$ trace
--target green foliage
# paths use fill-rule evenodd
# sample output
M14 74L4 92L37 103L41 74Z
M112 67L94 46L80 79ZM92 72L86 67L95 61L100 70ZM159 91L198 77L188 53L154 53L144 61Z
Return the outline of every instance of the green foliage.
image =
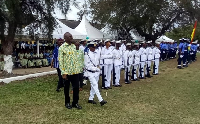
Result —
M53 17L54 11L54 7L58 7L65 15L69 9L69 4L70 0L0 0L0 29L1 27L0 34L0 39L2 40L2 44L3 50L5 55L11 55L12 53L13 42L15 35L16 31L20 30L26 26L27 26L29 31L30 35L34 36L36 31L40 28L40 33L46 35L50 38L54 28L56 25L55 18ZM7 32L7 34L4 33Z
M99 0L89 0L92 9L91 12L93 15L93 19L98 22L105 24L105 25L108 24L112 30L116 30L119 31L122 29L127 33L131 30L133 29L137 31L139 35L143 36L147 40L153 40L153 41L158 38L157 37L162 35L164 34L178 25L186 25L193 23L195 16L197 18L196 13L199 8L199 2L196 0L187 1L183 0L122 0L105 0L107 1Z
M171 38L178 41L180 38L191 38L191 35L193 31L194 27L193 25L186 25L188 26L184 26L182 27L176 28L170 32L167 32L166 35L167 36L170 38ZM199 40L200 42L200 24L198 24L196 30L194 40Z

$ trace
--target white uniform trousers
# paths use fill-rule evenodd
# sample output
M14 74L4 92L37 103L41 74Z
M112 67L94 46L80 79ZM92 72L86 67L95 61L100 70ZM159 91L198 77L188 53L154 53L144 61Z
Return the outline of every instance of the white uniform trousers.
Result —
M99 91L98 86L99 76L95 77L94 76L90 76L88 77L91 84L91 87L89 100L93 100L94 99L94 95L96 94L99 101L100 103L103 99Z
M155 59L154 63L155 65L153 73L156 74L158 74L159 68L159 59Z
M100 74L102 74L102 66L104 65L99 65L101 72L100 70Z
M113 66L113 64L106 64L108 65L104 65L104 75L106 76L105 79L106 79L105 83L105 87L110 87L111 83L111 73Z
M130 71L131 65L130 65L126 67L125 68L124 76L125 82L126 82L130 81L129 80ZM127 75L128 72L128 77Z
M132 79L135 79L136 81L137 77L137 73L138 65L133 65L133 66L132 70L133 68L132 73Z
M145 62L140 62L138 72L138 74L140 78L144 78L144 74Z
M120 83L120 75L121 69L121 65L117 65L119 66L115 66L115 74L116 72L115 79L116 77L115 81L115 85L120 85L119 81Z

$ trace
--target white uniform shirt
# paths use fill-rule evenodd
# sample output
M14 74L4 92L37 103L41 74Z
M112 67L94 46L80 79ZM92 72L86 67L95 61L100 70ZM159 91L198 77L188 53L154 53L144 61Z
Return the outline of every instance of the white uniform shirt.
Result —
M124 63L126 67L132 65L133 63L133 56L132 51L128 50L127 49L124 53L124 60L125 62Z
M82 45L80 45L79 49L83 51L84 51L86 47Z
M161 53L159 49L156 47L154 47L153 50L153 59L159 59L160 57L160 53Z
M139 52L140 58L140 62L145 62L147 58L146 55L146 49L145 49L142 47L141 47L138 52Z
M140 56L138 51L137 50L133 50L132 52L133 58L133 65L138 65L140 61Z
M27 45L25 43L21 43L21 49L25 49L25 45Z
M151 61L153 58L152 53L153 55L153 49L151 47L147 47L146 49L147 59L149 61Z
M99 66L99 61L100 57L98 53L96 51L94 52L89 51L88 54L87 53L84 57L84 64L86 72L85 71L86 75L91 76L95 76L95 77L100 75L100 69L98 68ZM94 72L89 72L92 71Z
M113 62L114 60L114 65L117 66L121 66L122 64L122 51L120 50L114 49L113 52L113 60L114 58Z
M106 65L111 64L113 64L113 60L112 57L113 59L112 55L113 49L109 47L108 50L106 47L106 46L102 48L101 55L100 59L104 60L104 64Z

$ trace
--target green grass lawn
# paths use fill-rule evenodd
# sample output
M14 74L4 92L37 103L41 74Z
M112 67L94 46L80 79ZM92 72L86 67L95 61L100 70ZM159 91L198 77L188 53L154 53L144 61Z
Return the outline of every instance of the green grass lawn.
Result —
M3 124L9 123L20 124L34 123L61 124L74 124L78 123L83 124L93 124L91 123L100 124L123 124L136 123L147 124L151 123L162 124L182 123L189 124L200 123L200 62L198 61L189 66L188 68L180 70L176 69L177 64L176 60L171 60L160 64L160 75L154 77L150 79L142 80L138 82L133 82L132 84L126 85L122 82L123 87L119 88L113 88L112 90L104 91L106 90L100 91L103 97L108 103L104 106L88 104L87 102L89 95L89 85L85 86L83 91L80 92L80 104L84 108L80 111L75 109L69 110L64 107L64 95L63 91L59 93L55 91L58 79L56 75L22 81L15 82L5 85L0 85L0 123Z

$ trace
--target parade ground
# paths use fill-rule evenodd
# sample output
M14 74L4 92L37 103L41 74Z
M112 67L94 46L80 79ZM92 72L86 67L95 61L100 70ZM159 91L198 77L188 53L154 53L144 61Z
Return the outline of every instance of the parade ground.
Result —
M5 124L9 123L22 124L32 123L43 124L110 124L127 124L136 123L147 124L151 123L160 124L170 124L174 123L178 124L182 123L189 124L200 123L200 70L200 62L198 61L191 64L188 68L182 69L177 69L177 60L175 59L169 61L161 62L160 65L159 75L143 80L136 82L132 82L132 84L124 84L124 77L122 73L121 80L122 87L114 87L110 90L101 90L102 98L109 102L104 106L100 106L100 104L94 105L87 103L89 95L90 85L85 86L81 92L80 90L80 98L79 103L83 108L81 111L74 108L70 110L64 107L64 95L63 90L57 94L56 89L58 79L57 75L53 75L9 83L0 85L0 123ZM197 60L200 56L198 53ZM98 101L96 97L94 101Z

